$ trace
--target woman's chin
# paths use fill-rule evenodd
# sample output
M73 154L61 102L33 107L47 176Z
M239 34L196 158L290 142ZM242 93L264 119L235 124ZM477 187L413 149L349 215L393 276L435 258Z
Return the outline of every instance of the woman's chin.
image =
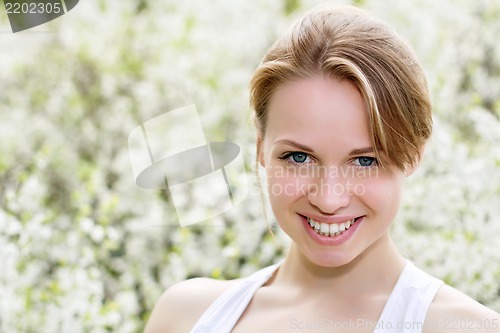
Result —
M315 250L311 253L307 253L306 256L309 261L315 265L323 267L336 268L344 266L352 262L354 258L351 254L334 252L333 254L331 250L327 253L317 253Z

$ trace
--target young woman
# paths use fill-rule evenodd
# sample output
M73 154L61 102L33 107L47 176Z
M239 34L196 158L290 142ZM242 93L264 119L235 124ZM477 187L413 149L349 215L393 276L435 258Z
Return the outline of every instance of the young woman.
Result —
M349 7L335 8L322 7L309 12L285 35L272 46L257 69L251 83L251 103L256 115L258 161L266 170L269 198L278 224L293 241L284 261L263 269L246 278L229 281L194 279L176 284L166 291L155 308L146 329L147 333L174 332L294 332L301 330L319 332L500 332L500 315L419 269L399 253L389 234L390 226L398 211L405 178L413 172L422 156L432 128L431 108L424 76L411 50L388 28L359 9Z

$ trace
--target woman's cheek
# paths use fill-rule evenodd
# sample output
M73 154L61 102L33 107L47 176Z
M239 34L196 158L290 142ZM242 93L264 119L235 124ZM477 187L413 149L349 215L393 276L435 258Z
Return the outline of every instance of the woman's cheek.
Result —
M270 195L272 201L278 200L284 203L292 202L306 195L309 187L310 179L307 177L300 176L294 173L289 170L277 168L273 168L272 170L267 170L268 179L267 179L269 195Z
M380 212L386 212L391 214L395 214L398 211L402 193L402 182L396 177L389 177L379 176L381 177L367 178L362 181L363 193L360 197L368 207Z

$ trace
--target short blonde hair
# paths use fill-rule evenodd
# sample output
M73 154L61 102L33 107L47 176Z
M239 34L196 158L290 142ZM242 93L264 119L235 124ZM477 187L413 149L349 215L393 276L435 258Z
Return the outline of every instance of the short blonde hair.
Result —
M415 164L420 158L421 149L432 133L431 105L423 72L411 48L386 25L371 17L363 10L353 7L326 7L322 6L309 12L293 26L291 30L276 41L266 54L254 74L250 84L250 104L255 113L255 124L259 135L262 139L265 135L268 107L273 93L279 85L287 81L310 77L318 74L333 78L349 80L359 89L367 109L372 143L377 157L382 165L392 164L403 170L407 167Z

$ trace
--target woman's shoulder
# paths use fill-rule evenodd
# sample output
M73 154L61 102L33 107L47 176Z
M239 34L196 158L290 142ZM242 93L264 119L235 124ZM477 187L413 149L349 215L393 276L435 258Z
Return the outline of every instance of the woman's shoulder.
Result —
M226 280L219 280L207 278L193 278L175 284L169 287L161 296L157 302L152 312L144 333L177 332L189 332L204 312L216 298L232 286L238 283L242 279Z
M423 331L428 333L455 332L500 332L500 314L499 314L476 301L462 292L450 286L445 284L438 291L428 311Z

